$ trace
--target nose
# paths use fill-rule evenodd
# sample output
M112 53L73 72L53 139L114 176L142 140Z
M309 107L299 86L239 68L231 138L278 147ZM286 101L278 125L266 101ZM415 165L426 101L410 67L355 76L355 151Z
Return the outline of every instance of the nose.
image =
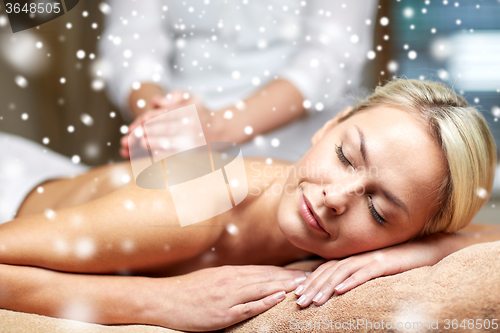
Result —
M349 206L352 205L356 198L361 196L364 192L365 188L361 179L358 179L357 181L349 183L339 184L329 184L323 188L324 203L327 207L331 208L336 215L340 215L346 212Z

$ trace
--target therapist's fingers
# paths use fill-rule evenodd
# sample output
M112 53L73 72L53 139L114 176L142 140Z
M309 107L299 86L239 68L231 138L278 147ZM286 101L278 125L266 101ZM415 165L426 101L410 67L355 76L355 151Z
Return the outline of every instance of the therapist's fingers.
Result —
M135 119L129 126L129 133L133 131L136 128L146 122L160 115L165 113L167 111L164 109L153 109L146 112Z
M130 159L130 155L129 150L128 148L121 147L119 152L121 157L125 159Z
M165 113L165 110L161 109L155 109L148 111L145 113L136 118L128 127L128 133L124 136L122 137L120 142L121 146L125 148L129 146L129 136L135 129L143 124L148 121L160 115ZM131 139L134 141L132 137Z
M175 105L184 101L190 98L190 94L186 92L179 90L175 90L171 92L164 96L160 96L153 98L152 103L153 101L153 106L157 108L173 108L171 107L178 108Z
M151 146L151 140L161 140L170 139L179 136L185 136L200 135L197 127L193 124L187 123L189 124L184 123L184 119L180 116L178 117L174 115L174 116L167 119L147 123L146 130L148 139ZM127 149L138 141L140 141L142 147L145 148L146 146L145 140L143 136L135 136L133 131L138 127L143 124L142 121L146 122L156 117L165 113L161 110L157 111L150 111L148 116L146 115L139 120L130 125L128 134L122 137L120 141L121 148Z

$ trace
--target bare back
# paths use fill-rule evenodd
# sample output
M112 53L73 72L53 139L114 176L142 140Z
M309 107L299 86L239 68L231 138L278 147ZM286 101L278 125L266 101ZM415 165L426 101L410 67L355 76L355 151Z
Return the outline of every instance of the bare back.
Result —
M262 264L283 265L311 254L295 247L283 236L277 225L273 200L263 195L266 188L277 180L274 172L264 172L264 168L270 169L263 159L244 159L249 183L249 195L242 203L229 211L215 217L191 226L180 227L169 192L164 190L146 190L135 186L128 162L100 167L72 179L60 179L43 183L43 194L33 190L25 200L14 222L1 227L4 240L20 238L16 237L7 238L10 232L23 237L37 255L32 256L24 263L40 267L40 259L44 262L44 267L66 271L103 273L116 272L138 272L164 276L182 274L202 268L225 265ZM86 243L92 245L93 252L85 258L81 258L76 249ZM275 162L272 166L284 168L290 164L284 162ZM55 213L52 218L43 212L51 208ZM66 253L60 253L63 248L67 248Z

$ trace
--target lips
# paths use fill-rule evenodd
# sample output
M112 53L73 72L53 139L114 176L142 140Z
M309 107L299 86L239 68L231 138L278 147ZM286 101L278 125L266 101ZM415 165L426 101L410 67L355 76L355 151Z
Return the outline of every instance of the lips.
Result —
M309 226L314 229L323 233L324 233L328 234L325 229L321 226L320 221L320 220L315 213L307 199L303 194L300 199L299 206L299 210L302 217Z

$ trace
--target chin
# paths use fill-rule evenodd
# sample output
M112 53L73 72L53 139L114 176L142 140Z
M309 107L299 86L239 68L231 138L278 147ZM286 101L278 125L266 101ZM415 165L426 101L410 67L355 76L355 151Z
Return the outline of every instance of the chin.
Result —
M308 236L308 231L304 221L301 220L300 217L292 214L278 214L278 225L281 231L286 238L296 247L300 249L320 255L314 245L315 240L310 236ZM317 241L316 244L317 247Z
M303 247L298 245L303 242L300 242L304 236L304 231L301 224L302 224L298 217L293 214L289 212L285 213L280 209L278 213L278 225L281 231L286 238L294 245L301 248Z

